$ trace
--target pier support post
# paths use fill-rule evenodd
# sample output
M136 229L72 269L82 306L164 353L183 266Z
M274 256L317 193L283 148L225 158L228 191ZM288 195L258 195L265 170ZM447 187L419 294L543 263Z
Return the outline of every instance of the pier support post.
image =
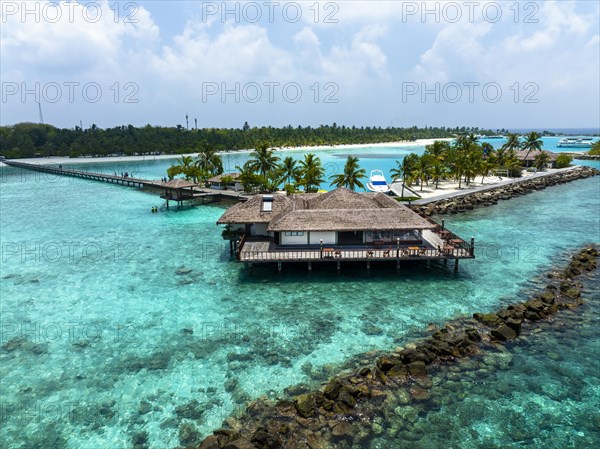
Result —
M312 262L308 262L308 271L312 271Z
M459 263L459 259L455 259L454 271L458 271Z
M337 261L337 270L339 273L341 266L341 265L340 261Z
M282 270L282 262L278 262L277 265L278 263L278 271L281 272Z
M429 269L431 265L431 261L429 260L427 260L426 265L428 269Z
M400 270L400 259L397 259L396 264L396 269L399 270Z
M471 237L470 246L470 255L473 256L474 254L474 237Z
M366 266L368 271L369 269L370 271L370 261L367 261Z

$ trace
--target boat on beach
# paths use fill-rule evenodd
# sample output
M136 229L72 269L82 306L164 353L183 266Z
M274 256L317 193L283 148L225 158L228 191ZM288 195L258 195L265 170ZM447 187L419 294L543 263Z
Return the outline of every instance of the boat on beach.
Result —
M390 191L390 187L382 171L377 169L371 171L369 181L367 184L367 189L372 192L388 193Z

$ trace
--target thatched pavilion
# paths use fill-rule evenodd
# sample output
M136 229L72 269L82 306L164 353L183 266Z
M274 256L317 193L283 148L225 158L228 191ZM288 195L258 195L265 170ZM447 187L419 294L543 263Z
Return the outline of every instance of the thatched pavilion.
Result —
M288 196L283 194L259 195L253 197L246 202L234 205L221 216L218 223L228 225L230 236L241 235L237 251L238 260L249 263L272 262L285 262L335 260L355 260L448 259L473 258L473 247L428 218L417 213L390 197L380 193L358 193L342 187L329 192L320 194L296 194Z
M179 208L182 205L183 201L193 199L195 194L194 189L198 186L195 183L178 178L162 183L161 186L164 190L160 197L167 201L167 209L169 206L169 201L176 201Z

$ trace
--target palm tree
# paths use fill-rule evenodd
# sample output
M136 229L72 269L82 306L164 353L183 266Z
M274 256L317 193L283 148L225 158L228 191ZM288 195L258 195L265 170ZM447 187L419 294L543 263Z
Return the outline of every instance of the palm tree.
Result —
M527 151L524 159L526 162L528 154L532 151L541 151L543 143L541 139L541 135L533 130L525 136L525 140L522 144L522 149Z
M250 167L255 171L260 173L265 178L267 178L267 174L275 170L277 167L280 158L274 155L274 149L270 149L268 144L262 143L258 145L257 144L255 152L251 156Z
M431 156L432 158L441 162L443 161L449 148L449 145L447 141L437 140L430 144L425 147L425 153Z
M185 173L192 165L193 167L193 158L190 156L181 156L181 160L177 160L177 165L181 166L182 172Z
M428 183L427 180L430 174L431 166L430 157L425 154L419 157L417 162L413 169L413 174L415 178L419 180L420 188L422 192L424 183Z
M484 180L485 177L493 170L497 167L497 159L495 155L491 154L485 159L480 163L480 173L482 177L481 183L483 184Z
M304 160L300 161L300 173L301 179L300 184L304 185L306 192L316 191L321 183L324 182L323 178L324 174L324 169L319 158L312 153L308 153L304 155Z
M364 188L364 184L359 180L366 177L365 169L360 168L358 162L358 158L352 156L348 156L344 169L342 174L333 175L329 178L333 180L332 185L339 187L343 186L353 191L357 188L355 187Z
M297 166L297 161L292 158L293 157L287 156L278 167L278 176L281 181L286 185L290 185L292 181L296 179L298 175L299 170Z
M521 148L521 142L519 139L519 135L514 133L508 133L506 136L506 141L502 146L502 150L510 154L511 152L516 151L520 148Z
M543 171L547 166L550 161L550 156L544 151L540 151L540 153L535 156L533 164L535 168L539 169L537 170Z
M445 176L446 172L446 168L444 164L438 160L433 160L432 163L431 167L431 171L430 173L433 178L435 182L435 188L438 189L439 184L439 180Z
M201 149L197 157L195 164L197 166L203 171L210 174L214 175L218 175L223 173L223 164L221 156L217 152L213 147L207 144L203 144Z
M401 197L404 197L404 187L407 183L411 184L413 179L412 174L414 168L417 163L419 157L416 153L411 153L404 157L402 161L396 161L396 168L394 168L389 172L392 178L392 182L401 178L402 182L402 186Z
M435 182L435 188L438 188L440 178L443 177L446 171L444 165L444 161L447 155L450 146L447 141L434 141L433 143L425 147L425 154L430 155L431 169L431 174L434 178Z
M468 186L472 179L474 180L476 175L480 172L483 159L483 152L481 146L478 144L471 144L467 153L466 158L467 163L464 171L466 183Z
M504 167L509 171L509 176L514 177L520 177L521 169L521 161L517 158L514 150L512 150L506 158L504 162Z

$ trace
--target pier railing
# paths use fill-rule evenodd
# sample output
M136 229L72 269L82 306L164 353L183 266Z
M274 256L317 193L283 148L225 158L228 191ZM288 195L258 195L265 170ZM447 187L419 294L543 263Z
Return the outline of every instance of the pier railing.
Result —
M421 248L417 249L405 248L384 250L384 249L335 249L326 248L322 250L318 249L284 250L256 251L247 249L239 252L238 261L247 262L320 261L336 261L395 260L446 259L455 259L472 258L470 251L470 245L443 249Z

